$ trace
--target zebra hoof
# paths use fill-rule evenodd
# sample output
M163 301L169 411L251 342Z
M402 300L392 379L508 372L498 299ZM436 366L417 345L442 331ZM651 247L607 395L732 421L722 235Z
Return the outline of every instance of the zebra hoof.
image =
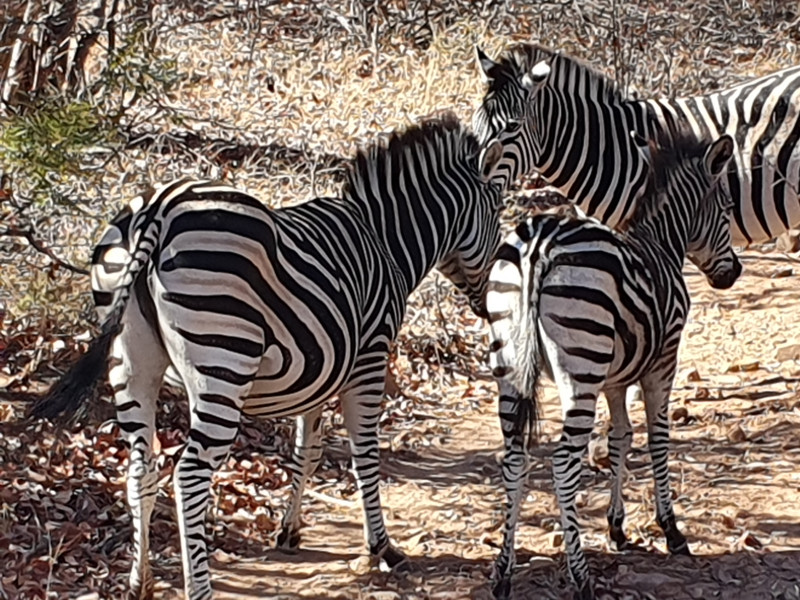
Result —
M665 535L667 542L668 550L670 554L675 555L692 556L686 539L674 525L672 529L667 531Z
M668 547L670 554L674 555L687 556L693 556L689 548L687 541L683 540L682 544L676 545L674 546L668 543Z
M631 550L632 546L624 532L621 528L612 528L609 533L609 536L613 546L617 552L625 552Z
M381 560L386 563L386 566L393 570L400 568L408 564L408 557L393 546L388 546L385 551L381 556Z
M574 595L574 600L594 600L595 596L593 587L589 581L586 581L581 587Z
M399 550L390 544L386 544L381 550L375 550L370 547L370 554L377 558L380 570L383 571L389 571L402 570L402 566L408 563L408 557Z
M495 600L509 600L511 588L511 578L507 576L501 578L494 583L492 589L492 593Z
M298 549L300 544L301 536L298 530L285 527L279 532L276 542L276 547L287 552L296 552Z

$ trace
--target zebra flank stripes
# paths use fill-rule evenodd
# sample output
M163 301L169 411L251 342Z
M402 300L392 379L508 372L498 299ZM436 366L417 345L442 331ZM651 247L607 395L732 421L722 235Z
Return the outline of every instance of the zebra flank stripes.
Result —
M535 171L589 214L612 226L626 220L634 209L635 201L647 185L645 164L630 139L631 130L648 141L678 125L688 128L698 139L711 139L727 133L735 140L735 153L723 182L734 201L732 236L734 246L768 241L800 224L800 66L791 67L726 89L695 97L638 100L626 97L614 81L580 60L536 44L515 44L495 62L478 49L479 63L489 86L481 107L475 113L473 123L480 140L490 140L512 122L524 122L518 141L522 148L505 151L517 157L512 179ZM544 81L532 88L528 81L536 67L549 69Z
M569 572L581 598L594 598L587 563L582 550L575 500L580 480L581 462L594 426L597 397L603 392L608 399L613 428L609 440L612 469L612 500L608 515L611 537L619 547L626 545L620 477L632 435L624 396L628 385L641 384L647 411L650 449L654 465L657 517L672 553L687 552L686 540L677 528L670 494L667 455L669 435L667 407L678 356L678 346L691 302L681 272L687 255L704 273L712 286L723 289L732 285L742 270L730 242L730 199L718 183L733 153L733 141L727 134L711 143L697 140L691 132L677 130L639 150L649 172L647 186L622 233L585 216L540 214L520 224L501 246L490 278L487 307L491 329L490 364L498 382L500 418L505 445L502 474L508 497L503 544L495 565L494 592L496 598L508 598L514 562L514 536L524 489L526 437L536 436L540 376L547 372L557 384L562 403L563 427L553 458L554 479L566 544Z
M292 462L292 498L277 542L289 548L299 543L300 499L306 480L321 459L321 415L324 402L338 394L349 436L357 481L363 497L368 548L392 567L405 559L389 542L380 506L377 432L390 348L403 319L408 296L432 268L439 267L467 297L473 309L483 315L490 263L500 240L500 184L493 178L503 150L498 143L483 148L451 113L396 134L356 154L340 197L315 199L287 208L271 211L256 198L219 182L181 180L132 201L112 222L93 254L92 286L100 317L122 330L113 339L108 363L120 427L131 448L127 494L134 525L134 558L130 581L132 598L149 598L154 586L148 559L148 527L156 489L153 450L157 393L166 372L185 385L190 407L190 433L174 473L186 595L191 600L211 598L204 526L211 478L234 442L242 413L263 417L296 416L298 423ZM102 375L102 366L85 361L80 379L69 373L63 379L73 387L87 388Z

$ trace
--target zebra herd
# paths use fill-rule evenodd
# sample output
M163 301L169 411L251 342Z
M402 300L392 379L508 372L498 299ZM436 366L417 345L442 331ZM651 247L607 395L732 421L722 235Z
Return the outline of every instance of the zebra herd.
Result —
M715 94L678 100L632 100L593 67L538 45L516 45L495 62L479 49L476 54L489 89L473 120L474 133L449 113L372 143L355 155L339 197L314 199L290 208L270 210L257 198L219 182L186 180L174 181L130 202L112 221L93 254L92 288L102 329L85 354L32 409L32 416L54 418L77 411L108 371L121 432L130 447L127 494L134 529L130 597L151 598L154 590L149 560L149 524L157 489L154 449L156 402L165 371L174 370L187 391L191 428L174 476L185 590L190 600L212 597L204 523L212 475L231 449L242 415L297 417L291 496L277 543L288 548L299 544L300 496L321 457L322 407L330 397L339 397L365 514L365 536L370 553L394 567L406 559L389 541L380 504L377 433L390 349L402 322L409 295L432 268L438 268L468 297L472 310L490 323L489 359L500 390L498 406L505 445L502 473L508 497L503 544L495 565L494 596L509 597L516 523L524 491L527 440L537 433L537 390L542 372L554 377L562 401L563 431L553 459L555 489L561 509L568 569L580 599L594 597L580 540L574 501L599 393L605 393L611 414L612 497L608 513L611 540L621 549L627 544L620 478L632 437L624 394L628 385L642 386L656 487L657 518L672 553L688 553L686 541L676 525L669 488L667 407L690 300L680 271L687 256L716 288L729 288L742 271L731 245L767 240L800 223L800 68L792 68ZM538 214L523 222L501 243L500 215L505 191L517 178L534 170L589 214Z

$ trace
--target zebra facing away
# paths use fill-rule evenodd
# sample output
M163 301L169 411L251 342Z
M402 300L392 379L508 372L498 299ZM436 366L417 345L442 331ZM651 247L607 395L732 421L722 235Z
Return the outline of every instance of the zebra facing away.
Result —
M88 351L33 410L34 417L74 412L108 365L120 429L131 447L127 491L134 527L134 557L130 580L133 598L152 598L153 582L148 557L148 528L157 486L153 447L157 395L166 368L171 365L185 385L190 407L190 433L173 473L186 593L190 600L212 597L204 525L212 474L231 448L242 413L264 417L299 415L298 440L305 449L299 470L302 483L320 454L319 432L323 402L338 394L350 441L356 477L363 496L368 549L393 567L405 557L389 543L380 507L377 427L387 368L387 354L403 318L408 295L436 265L467 295L474 310L483 315L490 262L500 241L500 186L492 177L503 150L499 142L483 149L451 113L401 132L356 154L340 198L323 198L272 211L255 198L221 183L181 180L162 187L147 198L136 198L111 226L100 244L106 266L116 262L118 270L95 271L92 284L111 292L96 297L104 318L101 332Z
M623 233L616 231L591 218L542 214L520 223L500 248L490 277L487 305L491 329L490 362L499 386L499 409L505 448L502 472L508 498L503 544L495 565L494 592L497 598L508 598L514 561L514 536L524 489L527 458L525 450L526 435L533 439L537 429L537 397L541 372L548 372L557 385L562 404L563 429L553 457L554 485L561 511L569 574L578 588L577 599L593 598L587 562L582 550L575 503L582 461L594 423L597 398L601 391L606 394L613 427L608 439L612 474L611 502L607 513L611 538L621 550L626 544L621 476L632 435L625 399L626 387L638 383L642 388L646 409L650 453L653 463L657 517L671 553L689 553L686 539L677 528L669 489L668 454L669 425L667 407L677 362L679 344L690 303L681 268L687 255L703 272L714 288L728 288L742 271L730 242L730 199L718 183L733 152L733 141L725 134L709 145L688 134L674 131L672 140L661 147L652 142L642 150L642 158L650 163L648 185Z
M730 134L736 145L728 174L723 180L733 200L732 240L738 246L769 241L800 223L800 66L792 67L726 89L695 97L641 100L628 98L614 81L587 64L569 56L535 44L515 44L495 62L477 47L478 63L489 88L472 122L480 140L490 140L511 121L524 121L514 178L535 171L589 214L614 227L632 213L635 200L647 185L646 169L628 134L631 130L648 141L675 122L689 128L700 139ZM541 87L532 91L531 80L545 78Z

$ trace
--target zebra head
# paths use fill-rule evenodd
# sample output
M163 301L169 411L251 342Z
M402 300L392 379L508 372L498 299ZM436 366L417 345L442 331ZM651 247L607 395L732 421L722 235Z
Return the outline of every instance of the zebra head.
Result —
M734 141L727 133L709 145L703 158L703 167L710 184L710 190L701 203L699 213L693 223L694 227L690 231L689 245L687 251L688 258L705 273L712 287L723 289L731 287L741 273L742 267L732 247L730 224L734 203L727 189L720 181L734 152Z
M741 273L742 267L732 247L730 222L733 209L733 201L727 189L720 181L734 152L734 142L731 136L724 134L712 142L687 141L686 132L673 132L671 144L677 147L684 146L683 154L671 169L663 164L654 166L652 151L654 142L648 143L634 135L634 139L651 171L651 177L665 180L655 186L661 188L671 204L674 215L672 219L682 221L686 231L686 257L705 274L711 286L718 289L730 288ZM642 218L640 213L634 215L634 219ZM684 149L688 142L689 150Z
M486 295L491 267L496 251L500 244L501 234L499 215L502 206L501 189L498 176L498 166L503 156L503 147L498 141L492 141L483 148L472 159L478 168L475 174L478 180L478 197L465 199L472 204L463 214L465 219L460 228L463 233L456 248L441 259L436 268L444 275L462 292L467 296L471 308L476 315L483 318L487 317L486 304Z
M484 82L488 84L489 88L482 103L473 116L473 128L479 140L483 144L494 138L512 122L523 122L530 114L531 100L545 84L550 74L550 64L552 57L543 50L539 60L514 53L496 62L476 46L476 55ZM531 69L526 66L533 63Z
M473 126L480 141L485 144L492 140L499 141L504 148L503 159L498 168L498 176L503 189L507 189L513 182L525 174L533 172L537 164L536 148L542 146L538 134L543 128L535 126L533 120L537 103L531 101L546 83L550 74L549 58L539 61L529 70L522 73L515 62L494 62L478 48L475 49L485 78L491 86L482 106L475 112Z

